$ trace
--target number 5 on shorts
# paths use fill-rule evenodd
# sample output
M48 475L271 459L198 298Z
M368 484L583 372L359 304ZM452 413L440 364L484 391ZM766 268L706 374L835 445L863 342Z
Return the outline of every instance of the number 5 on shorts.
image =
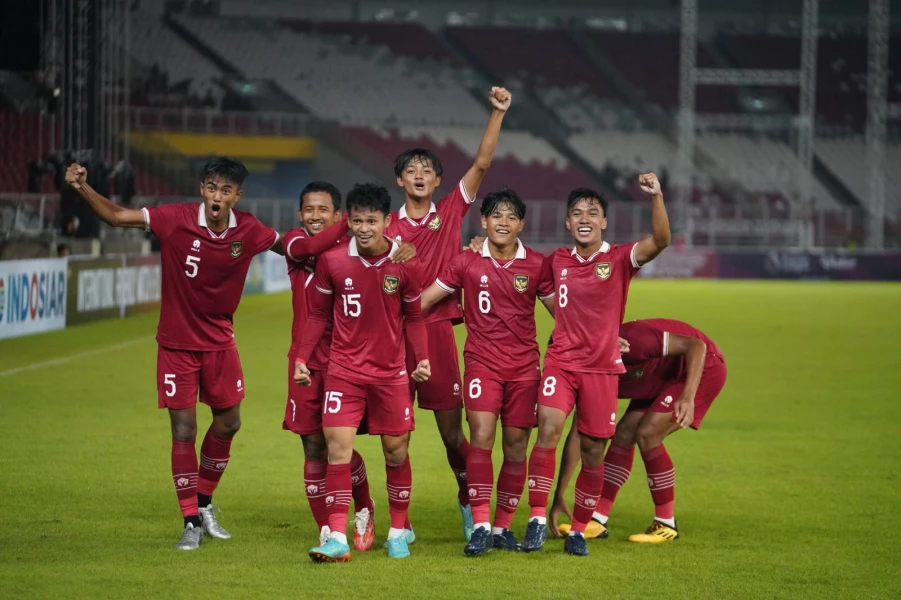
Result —
M330 391L326 393L323 409L324 408L323 412L334 414L339 412L342 404L341 399L343 396L342 392Z
M542 393L545 396L550 396L554 395L557 381L555 376L550 376L545 379L543 386Z
M168 373L164 375L164 384L167 388L165 392L167 397L171 397L175 396L176 392L176 385L175 380L176 374Z

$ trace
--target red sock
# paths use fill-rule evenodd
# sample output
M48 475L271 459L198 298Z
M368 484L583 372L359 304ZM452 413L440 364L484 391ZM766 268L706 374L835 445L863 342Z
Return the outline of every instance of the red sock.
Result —
M200 465L197 489L198 493L212 496L229 462L232 438L222 438L215 435L211 427L207 432L202 443L200 454Z
M613 504L620 489L629 478L634 458L634 445L627 448L611 443L606 453L604 463L604 479L601 497L598 504L597 512L608 517Z
M470 447L466 467L466 472L468 488L468 494L474 523L490 523L490 505L494 481L494 476L492 460L492 450Z
M556 449L541 447L535 445L530 455L528 467L528 477L530 517L546 517L546 508L551 487L555 474L556 463L555 458Z
M352 492L355 512L358 512L364 508L372 508L370 492L365 463L362 456L354 449L350 464L351 470Z
M328 525L328 514L325 501L326 475L328 464L326 460L313 461L305 458L304 463L304 487L311 511L319 529Z
M402 529L410 527L408 517L408 513L411 493L412 473L408 455L403 463L395 464L386 461L386 483L391 524L390 528Z
M497 501L495 511L494 527L509 529L518 505L525 485L526 471L526 461L514 462L504 459L497 483Z
M586 525L591 519L593 512L597 507L603 484L604 468L603 463L595 467L588 466L583 463L576 481L575 490L575 502L573 514L572 531L584 533Z
M173 440L171 451L171 466L173 478L179 504L183 517L199 516L197 497L198 464L194 441L186 442Z
M662 445L658 447L641 453L645 466L649 487L655 507L655 517L659 519L674 519L674 491L675 475L673 463L664 446Z
M465 506L469 504L466 466L470 448L468 441L464 438L462 444L458 447L454 449L446 448L446 453L448 462L454 474L458 484L458 498L461 504Z
M348 511L352 497L351 486L350 464L328 464L326 475L326 490L325 503L327 508L328 522L331 532L336 533L346 534L347 529Z

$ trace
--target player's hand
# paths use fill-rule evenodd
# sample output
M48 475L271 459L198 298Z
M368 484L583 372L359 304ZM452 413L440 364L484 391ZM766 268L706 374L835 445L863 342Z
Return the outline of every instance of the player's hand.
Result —
M472 238L472 239L468 247L470 251L477 253L481 253L485 242L487 238L476 236Z
M629 353L630 348L629 341L621 337L618 337L619 349L621 354Z
M512 100L512 95L506 88L500 87L492 87L489 94L489 99L494 109L502 112L506 112L510 105Z
M430 360L426 359L419 362L415 370L411 375L414 381L419 382L424 382L428 380L431 374L429 361Z
M294 380L298 385L307 386L311 386L311 374L306 364L302 362L295 362L294 375Z
M414 245L410 243L401 241L400 236L398 236L395 240L399 247L392 257L392 261L395 263L403 263L410 260L416 256L416 249Z
M662 195L662 192L658 178L654 173L639 174L639 185L642 191L650 195Z
M87 174L86 169L77 163L74 163L68 167L65 176L65 180L68 185L75 189L81 189L82 185L86 182L86 176Z
M558 517L560 513L565 514L571 522L573 518L573 514L562 497L556 495L548 514L548 523L552 534L556 537L561 537L558 527Z
M684 428L688 427L692 423L694 415L694 399L683 395L676 400L674 407L674 421Z

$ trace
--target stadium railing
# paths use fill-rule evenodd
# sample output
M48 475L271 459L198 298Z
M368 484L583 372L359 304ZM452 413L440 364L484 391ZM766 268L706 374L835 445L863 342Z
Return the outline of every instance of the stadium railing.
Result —
M131 107L127 110L128 123L133 131L156 131L237 135L307 136L314 132L317 121L309 115L297 113L222 111L215 109L200 109L186 107L182 109Z

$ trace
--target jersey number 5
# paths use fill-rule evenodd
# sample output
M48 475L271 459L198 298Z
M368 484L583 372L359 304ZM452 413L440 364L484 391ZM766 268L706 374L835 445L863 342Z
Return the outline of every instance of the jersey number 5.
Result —
M189 268L185 270L186 275L190 278L195 278L198 272L200 257L193 255L187 255L186 258L185 265Z

